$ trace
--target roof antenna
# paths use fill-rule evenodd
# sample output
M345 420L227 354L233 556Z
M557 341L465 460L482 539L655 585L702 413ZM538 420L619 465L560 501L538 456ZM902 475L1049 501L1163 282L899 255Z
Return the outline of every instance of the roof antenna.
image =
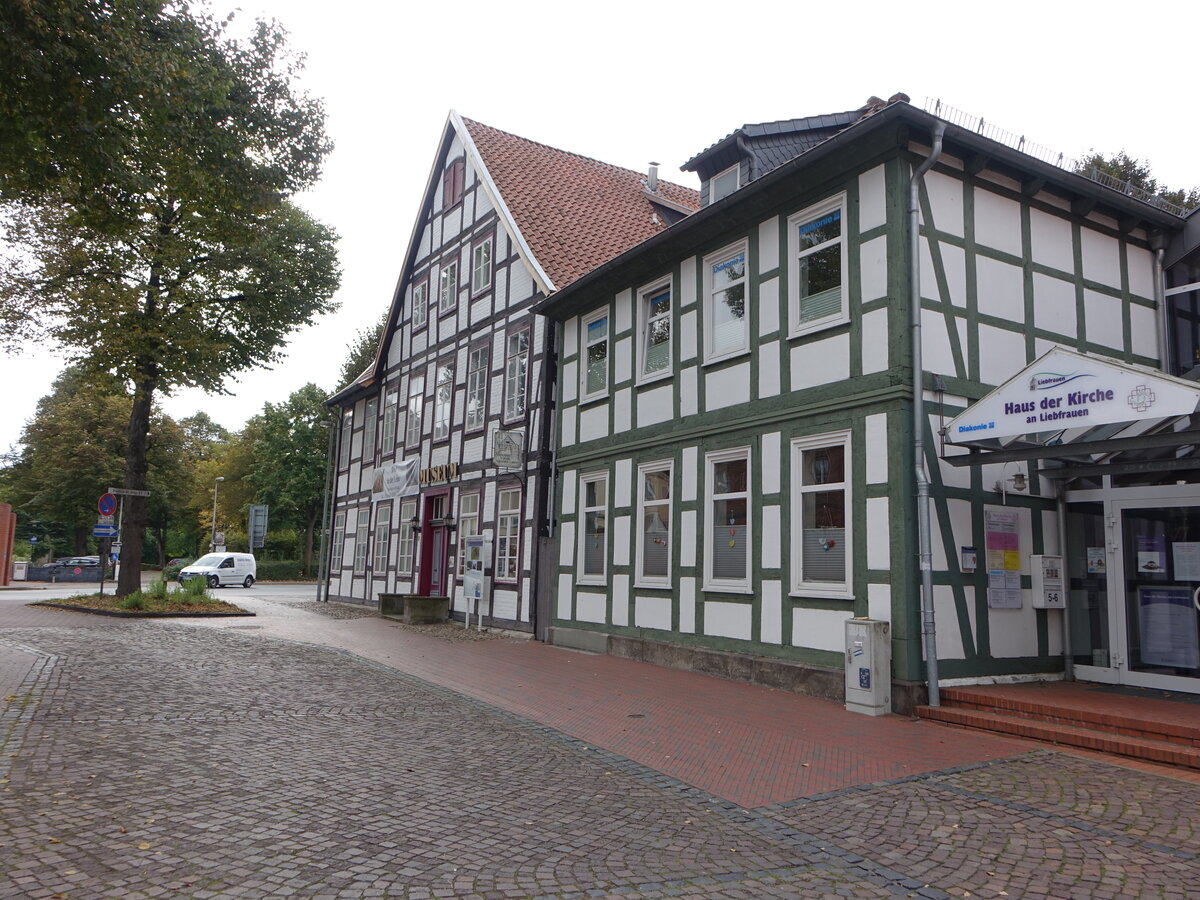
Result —
M651 161L649 164L647 183L648 190L653 193L657 193L658 181L658 162Z

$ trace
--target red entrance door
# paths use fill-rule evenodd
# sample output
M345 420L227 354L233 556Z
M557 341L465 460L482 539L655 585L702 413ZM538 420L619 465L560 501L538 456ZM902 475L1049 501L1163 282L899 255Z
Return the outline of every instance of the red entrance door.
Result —
M447 573L449 538L448 528L444 523L449 494L425 497L422 531L420 578L418 584L420 593L427 596L447 596L449 588Z

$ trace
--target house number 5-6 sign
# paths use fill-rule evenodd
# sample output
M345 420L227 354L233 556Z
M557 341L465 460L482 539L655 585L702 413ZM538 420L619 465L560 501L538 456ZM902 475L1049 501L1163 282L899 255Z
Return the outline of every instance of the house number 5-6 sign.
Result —
M116 509L117 503L116 497L111 493L105 493L99 497L97 507L99 514L105 516L109 516L113 515Z

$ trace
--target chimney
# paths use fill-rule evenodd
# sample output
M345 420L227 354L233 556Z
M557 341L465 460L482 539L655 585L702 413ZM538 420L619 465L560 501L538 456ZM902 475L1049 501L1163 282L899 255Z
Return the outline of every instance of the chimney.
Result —
M658 185L658 163L651 161L649 165L647 181L647 187L650 192L656 193Z

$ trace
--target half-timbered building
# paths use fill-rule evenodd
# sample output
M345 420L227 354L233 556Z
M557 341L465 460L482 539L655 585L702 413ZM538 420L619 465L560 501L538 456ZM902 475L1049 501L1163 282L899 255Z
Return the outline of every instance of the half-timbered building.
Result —
M1189 417L1163 413L1153 397L1196 385L1175 377L1196 365L1169 348L1196 348L1195 216L1040 158L1031 152L909 104L902 95L845 113L743 127L687 163L701 177L703 209L559 290L536 308L558 323L558 544L552 641L841 697L847 619L866 616L891 626L893 706L908 710L942 680L1059 675L1072 666L1098 680L1123 680L1135 668L1147 684L1200 684L1196 618L1187 606L1200 574L1200 463ZM1023 415L1021 428L988 434L986 422L947 431L949 421L1013 385L1021 400L999 397L999 409ZM1066 549L1065 602L1051 601L1039 564ZM1074 419L1043 406L1061 386L1073 410L1106 405L1108 419ZM1177 263L1169 298L1164 291L1164 255ZM1138 514L1112 519L1116 495ZM1059 375L1038 381L1036 361Z
M553 396L553 332L546 319L532 315L533 304L631 246L665 229L699 205L695 192L663 181L530 141L451 113L444 129L394 293L381 346L371 367L328 401L339 413L327 597L375 605L383 592L449 598L456 616L464 613L460 544L469 535L484 535L491 550L490 591L479 608L494 624L526 631L547 620L537 610L540 546L545 537L553 439L548 409Z

